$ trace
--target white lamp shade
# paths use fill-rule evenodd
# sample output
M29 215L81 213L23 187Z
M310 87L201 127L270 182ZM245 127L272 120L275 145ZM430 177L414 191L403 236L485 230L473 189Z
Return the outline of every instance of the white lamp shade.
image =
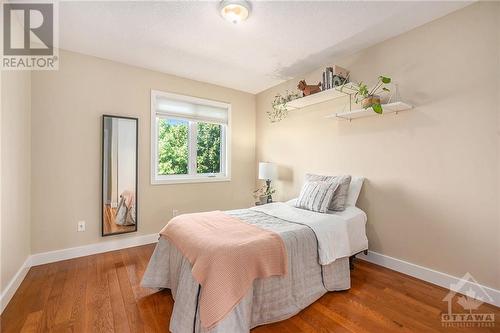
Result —
M272 180L277 179L278 174L277 171L277 167L275 164L267 162L259 162L259 179L266 180Z

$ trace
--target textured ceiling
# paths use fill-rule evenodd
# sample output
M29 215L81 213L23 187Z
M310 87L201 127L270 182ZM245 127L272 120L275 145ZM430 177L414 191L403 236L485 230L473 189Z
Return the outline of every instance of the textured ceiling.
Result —
M252 2L252 12L248 20L237 25L224 21L217 13L218 2L171 1L167 2L60 2L59 9L60 48L66 49L201 81L208 82L249 92L256 93L321 66L333 57L354 52L419 26L469 4L465 2L307 2L300 1Z

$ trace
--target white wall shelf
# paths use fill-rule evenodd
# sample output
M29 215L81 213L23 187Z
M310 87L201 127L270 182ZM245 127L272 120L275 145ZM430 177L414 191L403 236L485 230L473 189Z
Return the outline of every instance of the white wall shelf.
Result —
M383 109L383 114L379 114L375 113L371 107L366 109L358 109L350 111L338 113L331 114L325 117L330 118L335 118L338 120L349 120L366 117L373 116L380 116L384 114L396 113L409 110L413 108L413 106L409 104L402 102L394 102L382 105Z
M293 100L287 103L286 107L288 111L302 108L310 106L316 104L321 103L342 97L349 96L355 92L352 89L354 83L347 83L344 85L333 88L326 90L307 96Z

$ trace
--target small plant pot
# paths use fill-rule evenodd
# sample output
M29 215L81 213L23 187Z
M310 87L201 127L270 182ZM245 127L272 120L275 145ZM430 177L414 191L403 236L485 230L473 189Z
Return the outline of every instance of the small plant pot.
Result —
M260 199L260 204L263 205L267 203L267 199L268 197L269 196L266 195L262 196L258 199Z
M363 108L366 109L374 105L375 104L381 104L381 100L379 96L373 95L374 96L369 96L363 99L361 102Z

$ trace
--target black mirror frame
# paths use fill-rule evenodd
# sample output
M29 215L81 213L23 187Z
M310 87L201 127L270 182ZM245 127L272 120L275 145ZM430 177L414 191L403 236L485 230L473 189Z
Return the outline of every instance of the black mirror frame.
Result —
M138 147L139 143L138 140L139 118L133 117L122 116L103 114L101 123L101 237L111 236L129 233L136 232L138 231L138 190L138 161L139 157L138 152ZM135 120L136 124L136 162L135 169L136 173L135 178L135 217L136 221L134 230L111 233L105 234L104 231L104 143L104 134L105 118L113 118Z

